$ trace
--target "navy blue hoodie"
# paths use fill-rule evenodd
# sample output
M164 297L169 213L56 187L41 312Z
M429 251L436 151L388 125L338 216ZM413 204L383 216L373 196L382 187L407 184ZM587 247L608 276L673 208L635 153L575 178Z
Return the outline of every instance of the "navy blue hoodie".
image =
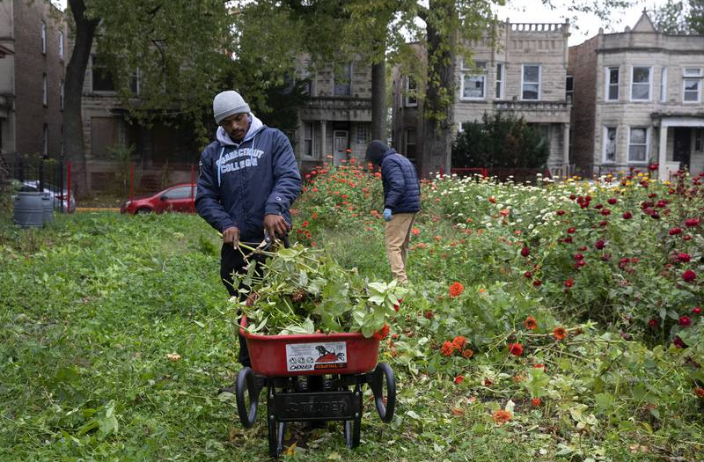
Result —
M240 231L240 240L254 242L263 238L263 223L265 214L281 215L291 224L289 209L301 191L301 179L291 145L287 137L279 130L267 127L252 114L250 128L241 143L233 142L221 126L217 129L217 140L207 146L201 156L196 202L197 213L214 228L221 232L230 227L237 227Z

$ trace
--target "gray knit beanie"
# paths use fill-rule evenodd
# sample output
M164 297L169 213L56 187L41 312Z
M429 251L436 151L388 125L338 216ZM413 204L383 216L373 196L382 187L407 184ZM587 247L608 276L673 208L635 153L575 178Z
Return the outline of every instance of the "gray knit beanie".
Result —
M250 107L236 91L223 91L215 96L213 103L213 112L217 124L220 124L222 120L232 115L240 113L250 113Z

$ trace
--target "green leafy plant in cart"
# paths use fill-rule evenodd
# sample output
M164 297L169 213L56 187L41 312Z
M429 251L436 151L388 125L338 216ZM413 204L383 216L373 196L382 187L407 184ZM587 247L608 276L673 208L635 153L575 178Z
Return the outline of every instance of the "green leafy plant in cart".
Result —
M344 269L322 251L304 247L300 244L274 251L265 251L240 244L244 253L248 251L268 257L260 276L252 263L246 274L235 275L234 284L243 296L231 298L231 305L248 317L248 332L273 335L351 332L360 332L367 338L380 331L389 320L396 315L395 307L406 291L403 287L398 286L395 280L389 283L370 280L359 275L356 269Z

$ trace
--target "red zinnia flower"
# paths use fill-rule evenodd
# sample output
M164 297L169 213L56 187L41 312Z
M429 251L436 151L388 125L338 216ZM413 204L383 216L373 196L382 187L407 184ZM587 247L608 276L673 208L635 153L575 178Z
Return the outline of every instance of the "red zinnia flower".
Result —
M574 280L570 278L566 280L564 284L565 286L565 287L569 288L573 287L574 283Z
M700 219L698 218L691 218L685 220L685 226L688 227L695 227L699 225L700 223Z
M688 316L684 315L682 316L680 316L678 323L681 326L686 327L691 325L691 320Z
M679 253L677 256L678 261L684 263L690 262L691 257L690 256L689 254L685 253Z
M458 336L453 339L452 343L454 348L458 350L462 350L466 344L466 338L463 336Z
M530 254L530 249L526 246L521 249L521 255L524 257L528 257Z
M532 273L530 271L526 271L524 274L524 277L528 279L530 279L532 277Z
M625 219L630 219L632 218L632 214L629 212L624 212L622 216L624 220Z
M460 376L456 376L454 380L454 383L458 385L462 383L464 380L464 376L458 375Z
M607 202L611 205L613 205L617 203L619 201L615 198L609 198Z
M443 343L441 349L441 354L448 357L452 355L454 348L453 344L449 340L444 342Z
M596 249L600 250L604 248L606 244L605 245L605 241L601 240L597 240L594 245Z
M535 407L540 406L541 404L541 399L539 398L534 398L531 400L531 404Z
M648 325L652 328L654 328L658 327L659 323L659 321L658 320L653 318L648 321Z
M696 274L693 270L689 269L682 273L682 279L686 282L692 282L696 279L697 275Z
M576 230L575 229L574 227L570 227L569 229L568 227L567 233L572 234L574 234Z
M677 227L676 227L669 229L669 235L673 236L674 235L678 235L682 233L682 232L681 228Z
M694 307L692 311L692 313L698 315L702 313L702 309L699 307Z
M694 391L697 396L701 398L704 398L704 388L698 387L694 389Z
M675 336L673 340L673 343L676 347L677 348L683 349L687 347L687 346L684 342L679 336Z
M378 339L376 340L381 340L385 338L389 335L390 328L386 323L382 328L382 329L373 334L373 338Z
M515 356L520 356L522 355L524 350L521 344L519 343L509 343L508 348L509 346L509 353Z
M546 368L545 364L539 363L541 364L537 364L533 365L533 368L543 369L543 372L546 372Z
M561 216L565 214L565 211L563 210L559 210L555 213L559 216Z
M567 336L567 332L565 328L563 327L557 327L553 330L552 334L555 339L559 341L564 340Z
M529 330L535 330L537 327L537 322L535 318L531 316L528 316L524 322L524 327Z
M540 287L542 285L542 281L538 279L534 281L533 280L533 285L536 287Z
M464 291L464 287L461 283L457 282L455 282L450 286L449 291L450 297L456 297L460 296L463 292Z
M576 261L582 260L584 259L584 255L580 253L575 253L573 257Z

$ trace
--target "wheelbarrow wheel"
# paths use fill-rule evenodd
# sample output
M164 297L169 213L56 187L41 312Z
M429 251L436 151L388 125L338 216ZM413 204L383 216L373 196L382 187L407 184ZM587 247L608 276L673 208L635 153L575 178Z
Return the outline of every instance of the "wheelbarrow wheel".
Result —
M243 367L238 373L236 381L235 393L238 413L239 418L242 424L246 428L251 428L256 418L258 405L259 393L260 389L258 386L256 378L251 368L247 367ZM247 404L246 399L247 393L249 396L249 404Z
M376 407L380 417L383 422L387 423L391 421L394 414L396 393L395 386L395 381L394 374L391 368L387 363L381 362L377 366L373 373L371 387L374 395ZM384 388L386 388L386 398L384 395Z

